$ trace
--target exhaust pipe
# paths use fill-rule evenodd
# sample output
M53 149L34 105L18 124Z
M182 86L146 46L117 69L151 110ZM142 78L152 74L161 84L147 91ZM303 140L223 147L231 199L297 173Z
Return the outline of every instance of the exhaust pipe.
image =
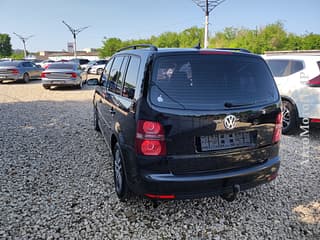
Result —
M222 198L227 201L230 202L234 201L237 197L237 196L240 191L240 185L236 184L233 187L233 192L229 193L231 192L227 193L224 193L220 195L221 197Z

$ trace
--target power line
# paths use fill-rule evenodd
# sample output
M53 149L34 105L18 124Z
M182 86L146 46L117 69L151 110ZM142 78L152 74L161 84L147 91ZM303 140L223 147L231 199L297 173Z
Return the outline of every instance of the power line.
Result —
M205 13L205 29L204 44L204 48L207 48L208 46L208 33L209 15L211 11L212 11L218 6L226 0L193 0L193 2L199 6Z
M27 40L34 36L35 35L31 35L27 37L24 37L14 32L12 33L14 34L19 38L21 38L19 39L23 42L24 50L24 57L26 60L27 56L26 43Z
M73 28L68 24L64 21L61 22L66 25L70 32L72 33L74 41L73 45L74 53L74 58L77 58L76 41L76 38L78 34L89 27L90 26L82 27L77 29Z

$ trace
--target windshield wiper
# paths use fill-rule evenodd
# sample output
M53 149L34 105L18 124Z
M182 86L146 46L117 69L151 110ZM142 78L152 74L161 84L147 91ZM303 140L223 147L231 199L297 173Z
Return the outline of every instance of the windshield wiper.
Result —
M246 106L252 105L255 103L239 103L225 102L224 105L224 107L229 108L241 107Z

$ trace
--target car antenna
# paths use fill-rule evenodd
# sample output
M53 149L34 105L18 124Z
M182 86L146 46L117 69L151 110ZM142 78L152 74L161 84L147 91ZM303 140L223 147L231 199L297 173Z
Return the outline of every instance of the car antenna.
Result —
M194 46L194 48L199 49L201 49L201 45L199 41L198 44Z

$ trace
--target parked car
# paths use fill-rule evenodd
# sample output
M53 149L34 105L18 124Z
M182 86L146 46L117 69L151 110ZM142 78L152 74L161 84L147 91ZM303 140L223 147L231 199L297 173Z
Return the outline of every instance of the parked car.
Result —
M86 71L90 74L94 74L101 75L105 66L108 62L108 60L99 60L97 61L93 64L92 65L87 67Z
M94 65L102 64L106 64L107 62L107 60L103 59L99 60L94 60L90 61L86 64L82 65L84 68L86 72L87 70L87 73L89 69Z
M292 55L271 56L264 56L264 57L272 72L279 89L282 98L283 108L283 133L288 134L296 132L299 128L301 119L305 119L312 123L320 123L320 56Z
M102 133L112 152L114 173L115 191L120 200L126 200L133 193L141 195L154 200L191 198L209 196L217 194L230 201L234 199L238 192L270 181L276 178L280 163L279 152L281 133L281 99L270 70L262 57L243 51L197 49L159 49L152 45L136 45L119 51L111 57L100 79L88 80L88 85L97 85L93 98L94 128Z
M41 76L43 89L44 88L49 90L51 86L73 86L77 87L81 89L83 84L82 75L83 72L78 64L70 62L62 62L60 63L54 63L50 64L46 70L42 72Z
M46 59L48 60L44 60L38 63L38 66L39 64L42 68L46 69L48 65L55 62L56 61L54 61L50 59Z
M85 69L85 65L89 63L89 60L88 59L84 59L80 58L81 59L72 59L68 61L73 62L79 65L80 65L81 69Z
M41 73L44 69L30 61L19 60L15 60L13 61L6 61L0 62L0 83L4 80L12 80L16 81L21 80L26 83L30 81L32 79L40 79L40 77Z

